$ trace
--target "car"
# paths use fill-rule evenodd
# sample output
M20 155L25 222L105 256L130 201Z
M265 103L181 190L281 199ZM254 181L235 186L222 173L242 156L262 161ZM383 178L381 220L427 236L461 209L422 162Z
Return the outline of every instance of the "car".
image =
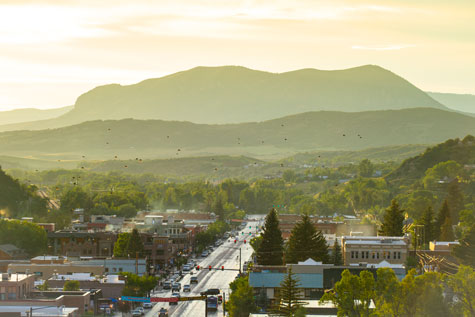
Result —
M153 308L153 307L152 303L143 303L143 308L145 309L149 309Z
M172 296L170 297L175 297L180 298L180 294L178 293L172 293ZM175 302L169 302L169 305L176 305L179 303Z
M168 310L165 308L161 308L159 312L158 317L168 317Z
M191 270L191 266L187 264L185 265L184 265L182 269L184 273L185 272L189 272Z
M142 313L140 314L143 315L145 314L144 308L142 307L138 307L137 310L138 310Z
M201 254L201 257L207 257L209 253L207 251L203 251Z
M138 310L132 310L131 312L131 316L134 317L138 317L142 316L141 312Z
M205 295L218 295L220 294L220 290L216 288L212 288L200 293L202 296Z
M190 284L194 284L192 283L197 284L198 282L198 277L196 276L192 276L190 279Z
M172 292L177 291L179 292L181 289L181 284L179 283L173 283L172 286Z
M168 281L167 281L163 283L163 289L171 289L172 282Z
M183 292L190 292L191 290L191 288L189 284L187 284L183 286Z

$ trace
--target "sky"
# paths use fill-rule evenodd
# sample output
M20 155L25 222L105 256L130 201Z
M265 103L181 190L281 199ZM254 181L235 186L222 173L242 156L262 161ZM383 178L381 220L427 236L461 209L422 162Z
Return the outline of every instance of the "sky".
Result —
M368 64L379 65L405 78L423 90L475 94L475 0L331 0L326 1L316 0L128 0L102 1L90 0L0 0L0 110L33 107L44 109L72 105L79 95L97 86L111 83L130 84L199 66L239 65L265 71L282 72L305 68L328 69L341 69Z

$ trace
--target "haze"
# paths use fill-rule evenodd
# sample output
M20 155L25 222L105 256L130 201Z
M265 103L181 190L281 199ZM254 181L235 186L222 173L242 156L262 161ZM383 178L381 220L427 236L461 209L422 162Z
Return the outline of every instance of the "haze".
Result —
M475 6L474 1L361 1L205 1L199 0L161 1L154 4L149 1L109 1L99 4L95 1L39 1L13 0L0 2L0 111L24 107L48 108L72 105L80 94L99 85L111 83L130 84L149 78L158 77L197 66L242 65L250 68L274 72L281 72L303 68L340 69L367 64L376 64L397 73L423 90L456 93L475 93L475 64L472 59L475 54L475 23L473 17Z

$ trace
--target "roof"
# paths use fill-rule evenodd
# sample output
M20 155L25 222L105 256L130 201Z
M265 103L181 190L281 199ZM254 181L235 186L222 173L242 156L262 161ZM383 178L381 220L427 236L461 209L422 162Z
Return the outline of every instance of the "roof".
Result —
M19 248L14 245L10 244L2 244L4 245L0 245L0 250L7 254L13 258L22 257L23 257L27 254L23 250Z
M311 258L307 259L307 260L302 262L298 262L298 265L322 265L322 262L317 262Z
M257 272L251 272L249 275L249 284L253 287L260 287L273 288L280 287L280 284L288 273ZM323 274L310 274L298 273L293 275L299 280L299 288L323 288Z

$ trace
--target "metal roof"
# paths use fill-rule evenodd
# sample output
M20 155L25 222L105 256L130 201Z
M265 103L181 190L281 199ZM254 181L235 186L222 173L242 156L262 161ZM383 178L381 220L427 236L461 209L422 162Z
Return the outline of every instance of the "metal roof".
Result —
M280 284L288 273L259 272L251 272L249 275L249 282L250 286L257 288L261 287L272 288L276 288L280 287ZM293 275L299 280L299 288L323 288L323 274L313 273L298 273Z

